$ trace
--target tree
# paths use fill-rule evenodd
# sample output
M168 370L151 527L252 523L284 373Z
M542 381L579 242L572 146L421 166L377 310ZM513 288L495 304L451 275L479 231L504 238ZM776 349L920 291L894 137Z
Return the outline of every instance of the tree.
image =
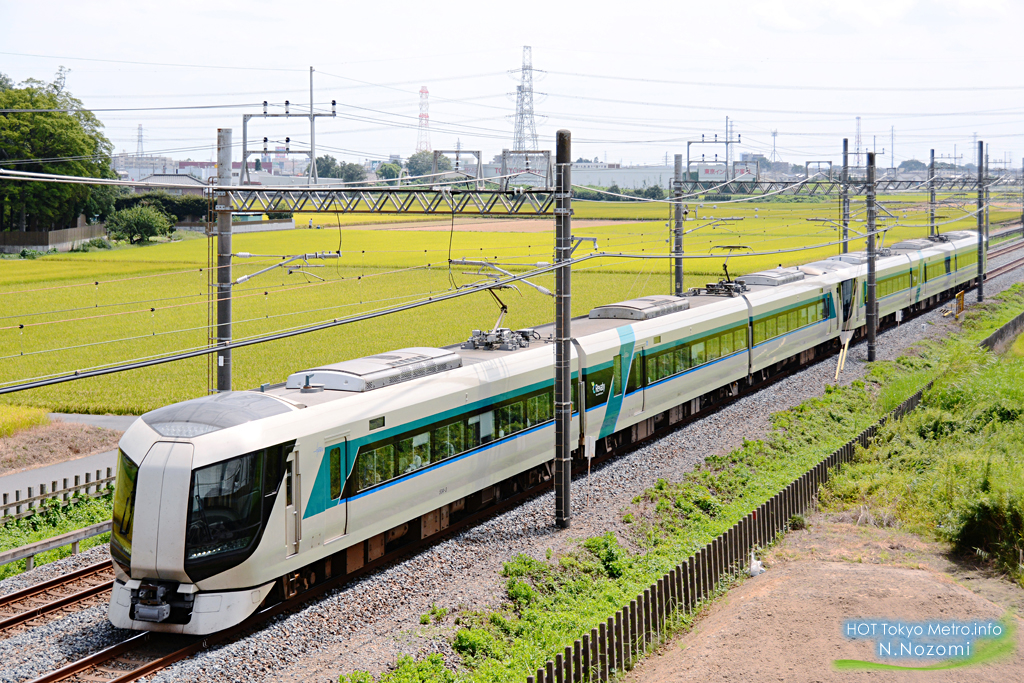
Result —
M657 200L662 200L665 196L664 190L658 185L654 185L646 188L642 192L642 196L648 199Z
M340 162L330 155L324 155L317 158L317 173L319 178L334 178L343 180L345 182L357 182L366 179L366 173L364 169L361 165L354 163Z
M0 87L0 109L40 109L54 111L0 114L0 165L10 169L96 178L116 178L110 166L111 143L102 133L102 123L65 89L65 71L62 67L53 82L48 84L30 78L15 89ZM88 185L0 181L0 229L51 230L74 224L77 216L88 210L92 189Z
M12 89L14 86L12 79L4 73L0 72L0 92Z
M257 158L255 162L255 171L261 171L262 169L262 164L261 159Z
M332 178L339 177L336 175L338 167L337 161L333 156L327 155L316 157L316 167L318 178Z
M410 176L424 176L432 173L433 156L433 152L427 151L421 151L410 156L406 164ZM452 167L451 161L443 155L439 155L437 171L442 172L450 171Z
M376 168L376 174L378 178L381 178L391 180L399 177L401 173L401 167L396 164L379 164Z
M909 159L900 163L898 167L899 170L912 171L918 171L927 170L927 165L919 160L913 159Z
M127 240L132 244L138 242L147 241L152 237L159 235L166 235L173 231L175 217L167 215L154 206L145 204L140 204L132 207L116 211L109 216L106 225L108 233L112 238L119 240Z
M339 165L339 176L345 183L352 183L361 181L366 179L366 171L361 164L341 162Z

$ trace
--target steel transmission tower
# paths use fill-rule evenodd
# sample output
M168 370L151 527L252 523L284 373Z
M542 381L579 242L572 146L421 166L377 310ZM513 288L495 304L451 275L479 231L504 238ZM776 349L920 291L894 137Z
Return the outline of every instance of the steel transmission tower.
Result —
M142 124L138 124L137 143L137 150L136 155L141 164L141 159L144 155L143 136L143 128Z
M862 145L861 126L861 116L856 116L856 127L855 142L856 158L855 167L861 167L861 149Z
M429 131L429 92L427 86L422 86L420 90L418 135L416 152L431 151L431 147Z
M531 46L524 46L520 83L517 87L517 98L513 146L513 150L519 151L538 150L538 138L534 116L532 53ZM514 165L518 167L521 162L517 155Z

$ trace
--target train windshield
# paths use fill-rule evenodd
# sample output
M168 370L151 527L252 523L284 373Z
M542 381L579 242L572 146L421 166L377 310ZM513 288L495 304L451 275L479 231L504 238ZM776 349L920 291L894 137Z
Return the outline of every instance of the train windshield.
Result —
M132 462L123 451L119 451L118 467L113 502L112 527L110 549L112 557L126 567L130 567L137 478L139 466Z
M257 451L193 471L185 551L186 562L246 549L259 534L262 519L263 501L261 494L263 462L263 451Z

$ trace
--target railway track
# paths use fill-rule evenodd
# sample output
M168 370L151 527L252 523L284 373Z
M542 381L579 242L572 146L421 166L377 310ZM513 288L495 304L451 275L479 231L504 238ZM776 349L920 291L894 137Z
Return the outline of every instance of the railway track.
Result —
M6 637L19 630L38 625L42 622L82 608L84 603L94 604L106 600L112 586L113 570L109 560L87 566L70 573L0 597L0 636Z
M467 528L483 522L549 490L551 482L545 481L501 500L497 504L467 516L449 526L447 530L429 538L410 542L365 565L357 571L323 581L291 598L260 609L245 621L230 629L206 636L179 636L149 632L137 634L119 643L35 679L30 683L52 683L60 681L127 683L152 674L213 646L235 639L258 628L275 617L294 610L327 593L438 542ZM812 365L832 358L835 354L824 354L808 364L786 369L743 390L738 395L725 397L683 421L655 431L641 441L625 444L594 458L592 465L597 465L629 452L716 411L727 405ZM986 280L1024 265L1024 257L988 272ZM1023 242L991 252L988 257L993 258L1024 248ZM573 475L584 474L587 466L583 462L574 464ZM58 585L59 579L28 589L41 593L47 584ZM55 612L59 607L49 609L38 607L42 614ZM111 584L109 580L101 586L103 591L109 590ZM77 601L71 600L64 605L72 605Z

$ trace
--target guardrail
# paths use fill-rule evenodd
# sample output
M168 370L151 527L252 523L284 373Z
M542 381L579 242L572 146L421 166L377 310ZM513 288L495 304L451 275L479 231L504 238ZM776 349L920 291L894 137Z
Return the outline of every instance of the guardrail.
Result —
M5 552L0 552L0 566L26 558L26 571L33 569L35 555L69 545L71 545L73 554L79 554L80 541L112 531L112 522L108 520L88 527L30 544Z
M58 489L58 480L52 480L49 486L45 483L41 483L38 488L38 495L34 495L37 488L31 486L27 487L27 496L22 498L20 489L15 490L12 499L10 493L3 493L0 508L0 526L11 520L19 519L35 514L43 501L60 498L63 505L67 503L75 493L80 491L89 496L96 497L106 494L106 488L113 485L115 478L111 467L107 467L103 476L103 469L95 469L95 478L92 472L86 472L82 483L82 475L74 475L73 480L74 484L69 486L70 477L62 478L62 488ZM13 508L14 514L8 514Z
M719 536L664 575L604 622L550 660L532 676L527 676L526 683L599 683L631 669L633 664L644 652L660 643L683 616L693 612L714 593L726 576L740 572L747 568L749 553L756 548L768 546L787 527L792 516L803 513L814 504L819 486L828 480L831 473L852 460L857 445L867 448L882 425L890 419L899 419L917 407L924 392L932 387L931 382L885 416L829 455Z

